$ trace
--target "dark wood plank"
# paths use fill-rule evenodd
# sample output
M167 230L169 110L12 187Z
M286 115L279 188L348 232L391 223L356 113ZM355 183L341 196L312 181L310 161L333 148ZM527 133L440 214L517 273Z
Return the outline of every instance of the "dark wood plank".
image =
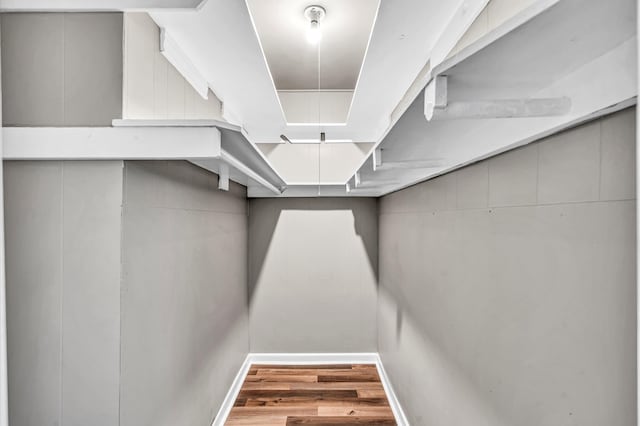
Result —
M318 375L251 375L246 377L245 382L264 382L268 383L279 382L318 382Z
M239 397L235 399L234 407L240 407L245 405L248 399Z
M297 406L301 405L310 406L335 406L339 405L350 406L388 406L387 398L310 398L292 397L294 398L247 398L245 405L248 406Z
M323 405L317 409L317 416L334 417L350 416L361 417L393 417L393 412L389 406L365 406L333 405ZM291 414L295 416L300 414Z
M333 374L319 374L317 377L317 382L379 382L380 380L377 374L346 374L337 373Z

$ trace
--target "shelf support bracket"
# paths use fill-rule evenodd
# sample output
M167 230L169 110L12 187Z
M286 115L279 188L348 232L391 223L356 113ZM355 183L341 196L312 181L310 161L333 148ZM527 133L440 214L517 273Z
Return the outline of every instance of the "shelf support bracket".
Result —
M374 172L382 166L382 149L380 148L376 148L373 153L372 162L373 170Z
M229 168L227 164L226 163L222 163L221 165L220 163L219 174L218 189L224 191L229 191Z
M427 121L453 119L487 119L510 118L551 117L566 115L571 109L571 99L567 97L520 99L509 99L448 102L448 82L446 76L437 76L426 86L425 93L424 113Z

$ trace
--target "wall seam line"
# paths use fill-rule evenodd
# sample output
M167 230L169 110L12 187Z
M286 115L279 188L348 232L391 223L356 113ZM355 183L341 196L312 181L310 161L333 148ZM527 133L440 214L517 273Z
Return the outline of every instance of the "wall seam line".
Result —
M602 179L603 157L603 129L602 122L598 122L599 132L599 159L598 182L598 200L602 201Z
M540 170L540 146L537 142L535 145L536 149L536 180L535 201L535 206L539 206L539 192Z
M119 292L119 334L118 345L119 349L118 354L118 371L119 375L118 380L118 414L117 425L121 425L122 387L122 328L122 311L124 272L124 215L126 183L126 170L125 161L122 161L121 186L120 227L120 243L119 247L120 255Z
M63 69L62 78L62 120L65 125L68 125L67 121L66 106L66 74L67 76L66 67L66 52L67 54L66 43L67 39L66 34L66 18L67 16L66 13L62 15L63 25L62 62L62 71Z
M63 424L64 414L64 383L63 385L64 377L63 371L64 369L64 328L63 324L64 320L64 276L64 231L65 213L64 204L65 196L64 185L65 179L64 177L65 161L61 161L61 172L60 176L61 182L60 221L61 219L60 234L60 299L59 303L60 307L59 320L60 332L59 339L60 347L59 351L60 361L60 371L59 376L60 380L59 413L60 426Z

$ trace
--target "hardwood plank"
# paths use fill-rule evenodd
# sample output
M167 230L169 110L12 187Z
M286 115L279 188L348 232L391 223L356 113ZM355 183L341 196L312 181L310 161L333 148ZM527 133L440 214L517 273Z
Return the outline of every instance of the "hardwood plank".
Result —
M238 416L242 417L253 416L318 416L318 407L299 406L293 407L269 406L246 406L242 407L234 407L231 411L229 419ZM340 409L336 406L336 410Z
M354 375L361 374L372 374L365 370L361 369L357 370L347 369L317 369L313 368L299 369L291 369L281 368L277 369L273 368L269 369L263 368L258 368L255 375L315 375L324 374L322 375L331 374L343 374L348 373ZM365 371L365 373L360 372Z
M274 399L287 398L310 399L331 399L358 398L357 391L355 390L327 390L323 389L303 390L268 390L247 390L241 389L239 396L248 399L263 398Z
M284 416L257 416L251 415L249 416L238 416L228 419L225 423L226 426L286 426L288 417Z
M329 405L335 406L339 405L350 406L388 406L388 402L386 398L329 398L325 399L321 398L297 398L248 398L245 405L250 406L297 406L301 405L308 406L315 406L317 407Z
M353 366L350 364L315 364L285 365L263 364L252 364L250 368L265 369L324 369L351 369ZM375 364L363 364L361 365L371 366L375 367Z
M290 375L254 375L245 377L247 382L318 382L318 376L314 375L302 375L298 376Z
M357 381L362 382L379 382L380 380L377 374L346 374L337 373L333 374L321 374L317 376L317 382L353 382Z
M243 406L246 404L247 400L246 398L237 397L235 402L234 403L234 407Z
M287 383L287 384L291 390L306 389L340 389L363 390L379 390L384 391L383 385L379 382L359 382L323 382L301 383Z
M318 383L316 382L307 382L309 383L301 382L269 382L261 381L251 382L245 381L242 387L243 390L290 390L292 385L310 386Z
M352 406L321 406L317 408L317 416L323 416L336 417L345 416L368 417L393 417L393 413L390 407L374 407Z
M393 418L383 417L384 418L364 417L302 417L292 416L287 418L286 426L291 426L303 425L326 426L353 425L381 426L395 426L396 422Z
M367 389L359 388L357 389L358 397L361 398L385 398L386 394L383 388L381 386L380 389Z

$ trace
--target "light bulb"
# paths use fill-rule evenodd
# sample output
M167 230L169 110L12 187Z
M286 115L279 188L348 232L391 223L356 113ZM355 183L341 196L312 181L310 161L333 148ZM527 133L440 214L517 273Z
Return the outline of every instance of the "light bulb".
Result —
M310 44L315 45L320 41L321 37L321 33L319 24L317 20L312 20L309 27L307 31L307 39Z

